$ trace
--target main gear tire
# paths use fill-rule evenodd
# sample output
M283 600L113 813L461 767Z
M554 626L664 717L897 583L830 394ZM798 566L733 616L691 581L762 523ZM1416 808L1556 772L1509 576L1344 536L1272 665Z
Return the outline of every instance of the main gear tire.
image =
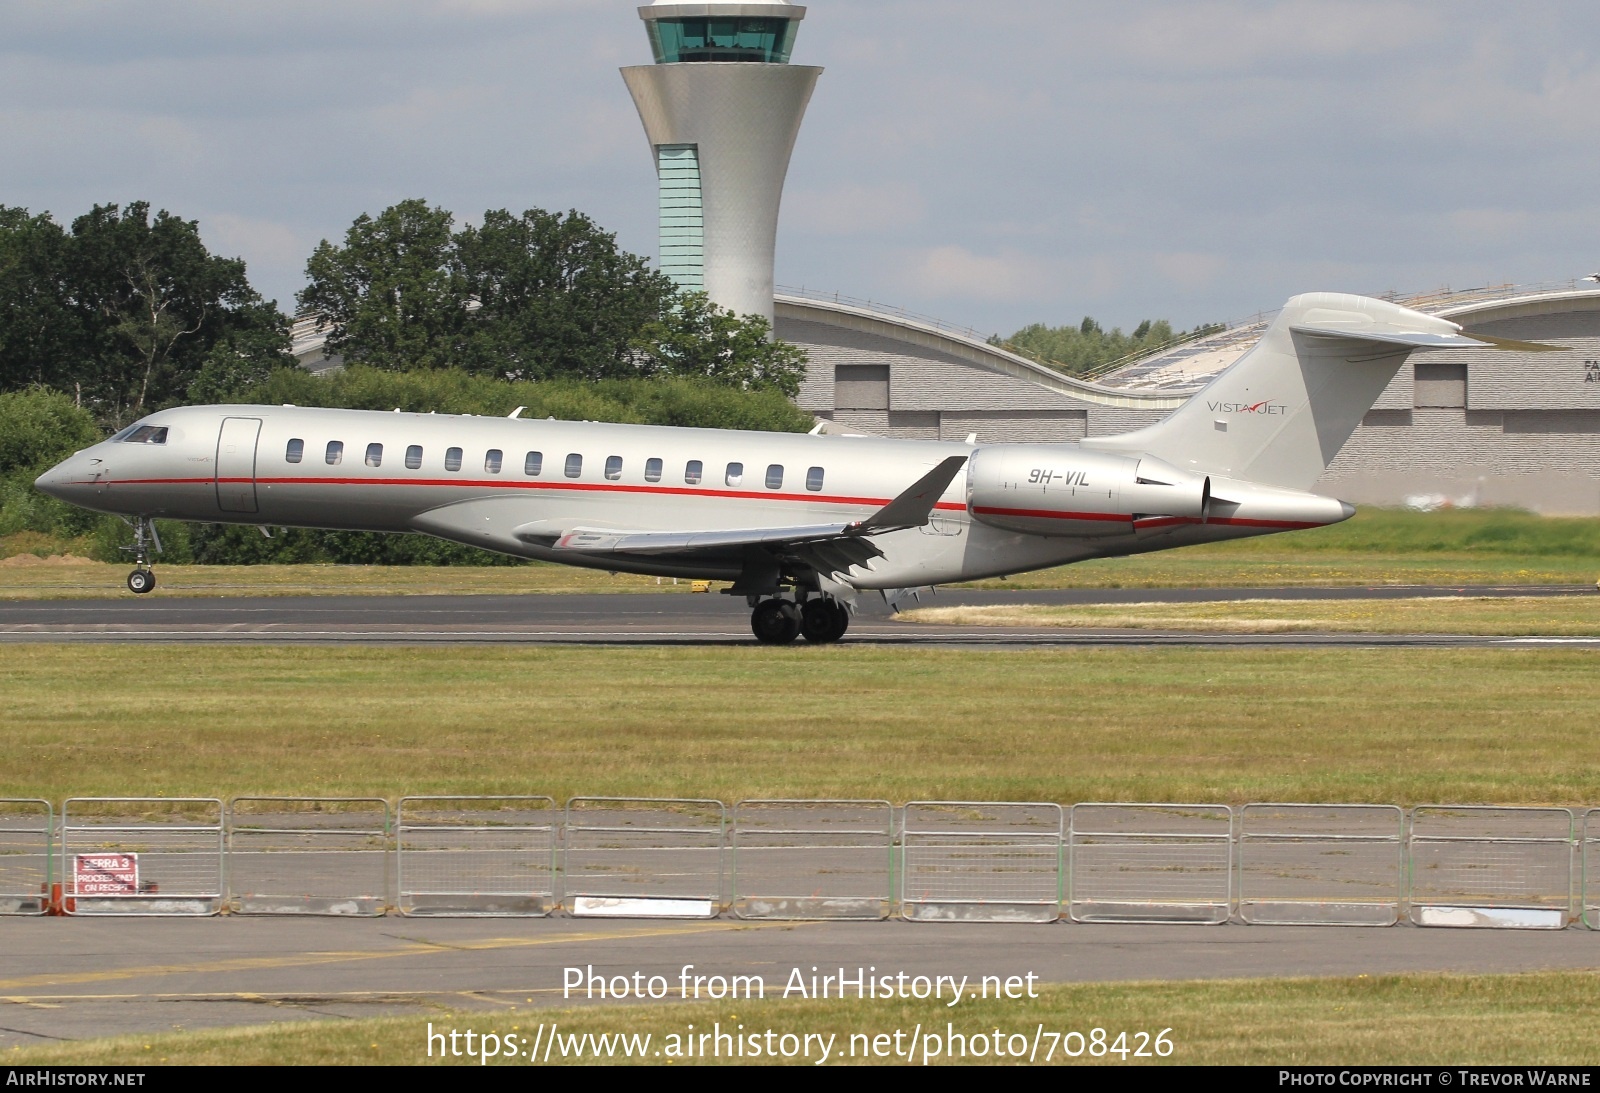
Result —
M837 642L841 639L848 628L850 617L848 609L833 599L814 599L806 602L802 608L801 633L808 642L822 644Z
M751 618L752 632L760 643L775 645L786 645L791 643L800 635L802 626L801 613L795 604L785 600L771 599L761 603L753 610Z

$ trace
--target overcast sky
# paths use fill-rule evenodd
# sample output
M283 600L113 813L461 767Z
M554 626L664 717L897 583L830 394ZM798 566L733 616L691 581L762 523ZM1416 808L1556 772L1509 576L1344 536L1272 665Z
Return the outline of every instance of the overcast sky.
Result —
M1600 6L1591 1L1110 0L817 0L802 26L793 61L825 67L789 173L777 260L778 281L883 301L989 332L1094 315L1109 325L1165 316L1180 325L1244 317L1304 290L1402 291L1574 278L1600 269ZM212 251L245 257L256 286L288 310L318 240L341 237L355 216L416 196L476 220L486 208L581 208L641 255L656 253L652 158L617 67L651 61L634 3L600 0L0 0L0 202L70 219L98 203L143 199L199 223Z

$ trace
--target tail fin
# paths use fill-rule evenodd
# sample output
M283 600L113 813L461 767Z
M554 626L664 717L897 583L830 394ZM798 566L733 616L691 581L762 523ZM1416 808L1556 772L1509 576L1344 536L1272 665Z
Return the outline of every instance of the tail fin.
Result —
M1300 490L1310 489L1415 348L1484 348L1487 341L1463 336L1458 325L1373 298L1314 292L1292 298L1253 348L1165 420L1134 433L1083 440L1085 448L1145 453L1187 470Z

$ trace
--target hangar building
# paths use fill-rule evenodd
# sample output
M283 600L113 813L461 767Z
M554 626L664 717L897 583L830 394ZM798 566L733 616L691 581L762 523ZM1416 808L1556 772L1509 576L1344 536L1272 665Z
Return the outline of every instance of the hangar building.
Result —
M1522 289L1510 286L1398 299L1398 303L1451 319L1474 333L1567 346L1560 352L1439 351L1414 353L1318 484L1318 491L1366 505L1512 505L1550 514L1600 515L1600 288L1576 282ZM811 365L798 401L803 408L847 431L899 437L961 439L975 432L980 441L1060 441L1125 432L1151 424L1175 409L1254 344L1270 315L1123 365L1095 378L1077 379L990 344L976 333L867 303L781 290L776 305L776 334L808 351Z

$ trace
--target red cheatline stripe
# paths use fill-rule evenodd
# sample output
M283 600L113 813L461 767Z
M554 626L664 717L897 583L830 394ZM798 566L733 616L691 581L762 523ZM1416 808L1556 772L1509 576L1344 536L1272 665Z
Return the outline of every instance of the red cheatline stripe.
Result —
M379 479L312 477L294 478L257 478L256 485L402 486L623 493L669 496L686 496L868 506L880 509L892 499L811 494L705 489L665 486L566 482L465 479ZM248 478L208 478L191 478L120 480L111 485L245 485L253 482ZM966 511L962 503L941 502L934 505L937 510Z

